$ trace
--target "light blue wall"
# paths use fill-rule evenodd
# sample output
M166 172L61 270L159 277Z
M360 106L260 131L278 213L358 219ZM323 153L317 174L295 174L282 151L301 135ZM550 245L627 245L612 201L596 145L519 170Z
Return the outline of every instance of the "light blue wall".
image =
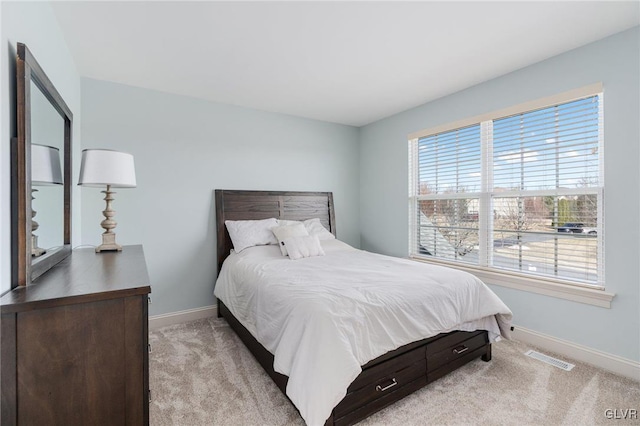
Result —
M11 275L10 238L10 138L17 136L15 124L16 118L16 42L25 43L74 114L73 139L73 169L76 177L79 169L81 115L80 106L80 76L50 4L46 2L16 2L0 1L1 18L0 57L0 102L1 106L0 137L0 294L9 288ZM72 243L77 244L80 239L80 191L74 187L72 191ZM38 214L44 216L42 208Z
M149 314L154 315L212 305L216 266L216 245L214 189L333 191L335 200L338 238L359 247L359 149L357 128L253 110L90 79L82 79L83 148L105 148L130 152L135 158L138 187L134 189L120 189L115 197L117 241L121 244L144 244L152 286L153 303ZM104 202L98 188L83 188L83 218L82 239L84 244L99 244Z
M407 133L603 81L605 89L605 161L606 183L605 219L606 289L617 294L610 310L496 286L491 286L512 308L518 325L631 359L640 360L640 181L639 82L640 68L638 27L359 129L229 106L109 83L80 79L57 22L48 3L1 2L2 28L1 48L0 197L3 206L9 206L9 139L15 132L14 42L25 41L74 112L74 184L79 170L80 135L83 131L82 148L101 147L132 152L136 157L138 189L120 190L115 200L118 240L124 244L144 243L153 287L152 315L211 305L215 266L215 242L213 188L334 191L339 237L357 247L398 256L407 256ZM99 244L103 203L99 189L73 187L74 243ZM5 289L10 277L9 236L9 208L0 209L0 281ZM85 197L80 210L80 194Z
M640 259L640 174L639 169L640 147L639 116L640 81L639 31L638 27L624 32L396 115L360 128L360 187L361 241L362 249L398 256L408 256L408 160L407 137L409 133L522 103L598 82L604 83L605 145L605 223L606 289L617 294L611 310L497 286L491 287L513 310L517 325L633 360L640 361L640 277L638 266Z

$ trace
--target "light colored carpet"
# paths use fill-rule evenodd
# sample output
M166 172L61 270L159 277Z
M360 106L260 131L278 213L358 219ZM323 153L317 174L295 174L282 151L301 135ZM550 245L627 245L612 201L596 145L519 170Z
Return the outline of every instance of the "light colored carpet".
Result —
M493 346L493 361L487 363L476 360L363 421L359 425L551 425L640 424L640 420L608 420L604 414L607 409L636 409L640 414L640 384L580 363L569 373L522 355L529 347L518 342L502 341ZM149 334L153 350L150 356L150 387L152 391L150 414L152 426L177 425L305 425L297 411L275 385L223 319L212 318L163 328Z

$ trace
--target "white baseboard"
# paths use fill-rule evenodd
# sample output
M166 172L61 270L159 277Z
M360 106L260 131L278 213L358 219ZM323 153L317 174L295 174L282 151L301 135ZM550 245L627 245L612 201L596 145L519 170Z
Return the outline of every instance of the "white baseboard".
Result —
M546 350L551 351L614 373L640 382L640 363L635 361L600 351L535 331L514 325L515 329L512 333L512 339L533 345Z
M187 322L217 316L217 307L214 305L198 308L174 312L166 314L157 315L149 317L149 330L155 330L165 326Z

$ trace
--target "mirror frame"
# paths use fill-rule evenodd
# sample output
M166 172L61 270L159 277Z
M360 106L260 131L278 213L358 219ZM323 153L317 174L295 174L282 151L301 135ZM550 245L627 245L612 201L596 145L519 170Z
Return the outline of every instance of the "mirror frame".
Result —
M16 116L17 122L17 137L12 145L12 279L11 288L27 285L71 254L71 179L72 159L71 155L73 115L61 96L25 44L17 42L16 72L17 78L16 84L17 100ZM64 200L63 205L64 213L63 246L33 260L31 253L32 216L31 199L31 81L37 86L64 120L64 145L63 160Z

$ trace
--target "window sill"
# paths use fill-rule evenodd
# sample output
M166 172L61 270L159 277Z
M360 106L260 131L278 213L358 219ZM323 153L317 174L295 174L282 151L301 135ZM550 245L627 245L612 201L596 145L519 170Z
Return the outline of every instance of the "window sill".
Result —
M486 268L463 265L433 260L428 260L411 256L410 259L415 261L446 266L468 272L474 275L487 284L496 285L573 301L605 308L610 308L612 299L616 296L614 293L606 292L602 289L582 287L578 285L568 284L558 280L547 279L540 277L527 277L519 274L492 270Z

